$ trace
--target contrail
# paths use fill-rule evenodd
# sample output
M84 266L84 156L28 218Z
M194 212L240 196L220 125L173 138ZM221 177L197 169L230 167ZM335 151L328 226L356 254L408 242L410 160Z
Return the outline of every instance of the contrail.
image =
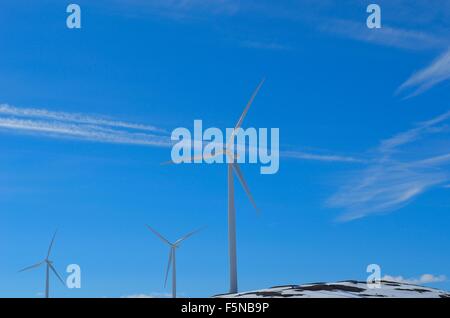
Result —
M318 154L310 153L295 151L284 151L279 154L283 157L297 159L317 161L332 162L355 163L363 163L367 162L364 159L347 156L343 156L331 154Z
M41 108L21 108L7 104L0 104L0 129L33 135L38 135L55 138L75 139L107 143L126 144L153 147L171 147L173 143L167 130L154 126L111 119L104 116L95 116L86 114L52 111ZM300 160L308 160L328 162L363 163L366 161L358 158L342 156L331 154L317 154L293 151L286 151L279 153L282 157ZM254 148L246 149L246 145L241 145L237 144L235 149L241 149L241 147L250 152L257 151L261 148ZM217 143L218 147L226 147L225 143ZM195 147L195 141L192 147Z
M6 104L0 104L0 114L13 116L29 118L50 119L58 121L71 122L75 123L90 124L107 126L124 128L164 133L166 131L154 126L132 123L120 121L110 120L104 117L81 114L77 113L57 112L44 109L28 108L20 108Z
M69 123L26 119L6 118L0 118L0 128L44 135L57 138L72 138L109 143L130 144L159 147L168 147L172 144L169 137L139 132L131 132L123 130L111 129L103 126L95 125L88 125Z

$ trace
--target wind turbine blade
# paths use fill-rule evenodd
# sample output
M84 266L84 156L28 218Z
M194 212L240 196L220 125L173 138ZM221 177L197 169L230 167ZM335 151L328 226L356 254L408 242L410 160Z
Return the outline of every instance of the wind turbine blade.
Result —
M238 164L234 163L232 165L238 177L238 178L246 193L253 206L256 210L258 213L259 211L259 209L257 207L252 195L246 182L243 175L241 170Z
M252 104L258 93L265 81L264 77L253 93L244 110L235 127L228 143L231 143L234 137L236 129L240 128L242 125L243 121L245 118L248 112L250 107Z
M171 160L168 161L165 161L159 164L163 166L168 165L172 165L176 163Z
M57 229L54 234L50 244L49 247L46 259L48 259L50 255L53 244L57 233Z
M171 247L170 250L168 264L166 270L165 278L164 287L166 287L168 277L168 273L169 273L172 261L173 253L173 247Z
M151 231L157 236L165 243L171 246L173 245L165 238L159 233L151 227L148 225L146 225L150 231Z
M61 277L57 272L56 270L51 263L48 263L48 264L50 268L61 282L64 286L66 285L62 278Z
M175 241L174 245L178 245L183 241L192 236L198 233L199 232L205 228L203 227L201 228L200 228L187 234L181 238L176 241Z
M41 261L43 262L40 262L31 266L25 268L19 271L19 272L23 272L31 269L36 268L43 264L46 261Z
M224 154L225 152L224 150L220 150L213 154L205 155L190 156L190 161L193 162L197 160L204 159L202 160L209 159L210 159ZM177 164L171 160L170 161L166 161L160 164L163 165L168 165Z

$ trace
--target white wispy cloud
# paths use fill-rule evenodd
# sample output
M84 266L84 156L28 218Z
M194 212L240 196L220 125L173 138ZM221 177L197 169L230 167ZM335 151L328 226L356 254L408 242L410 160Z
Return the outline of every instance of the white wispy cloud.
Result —
M366 161L364 159L349 156L345 156L332 154L322 154L312 153L297 151L284 151L279 154L283 157L288 158L307 160L319 161L328 162L332 162L355 163L362 163Z
M445 126L438 127L438 125L450 119L450 111L447 112L432 119L427 121L422 122L416 125L416 127L414 128L398 134L392 137L382 141L380 146L378 150L382 153L390 153L400 146L416 141L420 138L422 138L426 135L432 133L440 133L445 130Z
M450 180L450 174L449 131L447 126L450 118L450 111L428 121L420 123L414 128L394 136L381 142L379 147L372 152L373 157L367 166L360 170L355 171L347 175L343 185L327 202L328 206L344 209L345 213L338 218L342 221L350 221L376 213L388 212L401 208L419 195L436 186L447 184Z
M56 112L41 108L21 108L5 104L0 104L0 131L33 135L56 138L84 140L94 142L123 144L156 147L171 147L173 143L170 138L170 134L163 129L159 127L111 119L104 116L95 116L86 114L63 112ZM362 160L354 157L331 154L320 154L294 151L280 152L282 157L300 160L309 160L325 162L333 162L354 163L363 162ZM243 147L247 151L258 151L258 149L251 148L249 149L244 145L237 145L238 150ZM217 147L224 147L226 144L216 143ZM192 148L197 143L192 143Z
M271 50L280 51L286 50L290 50L291 48L290 46L275 42L271 41L263 41L248 40L244 41L241 41L240 43L242 47L253 49Z
M51 137L56 138L63 138L78 139L98 142L111 143L129 144L160 147L167 147L171 145L170 137L161 129L151 126L107 119L103 117L99 116L61 112L54 112L43 109L25 108L20 108L4 104L0 105L0 129L6 131Z
M45 109L29 108L20 108L6 104L0 104L0 115L5 115L29 118L52 119L52 120L68 122L78 123L99 125L134 129L158 132L163 132L165 131L154 126L112 120L102 116L95 116L83 114L51 111Z
M382 277L383 282L384 281L389 281L415 285L426 284L430 283L443 282L447 280L447 277L444 275L436 275L438 276L431 274L424 274L417 278L405 278L402 276L396 276L386 275Z
M348 212L339 217L339 221L349 221L361 218L374 213L389 212L402 207L408 203L414 198L423 193L432 187L448 181L448 173L425 168L419 169L412 167L408 167L407 164L396 162L386 162L381 164L377 164L368 168L363 171L352 176L350 181L328 200L328 204L333 207L342 208Z
M408 90L412 91L404 98L410 98L418 95L441 83L450 79L450 41L448 37L445 33L431 31L427 32L385 25L378 29L368 29L364 21L355 22L350 20L336 19L332 19L320 25L320 30L359 41L380 45L410 50L426 50L432 49L447 50L429 65L421 70L414 73L396 90L396 94L402 93ZM411 16L420 14L420 9L410 13ZM397 10L404 11L404 5L398 5Z
M124 9L139 9L140 12L147 12L178 20L179 19L188 19L193 17L202 16L233 15L237 13L240 9L241 5L240 1L228 0L131 0L116 0L114 5L120 5Z
M341 36L360 41L386 46L394 47L411 50L418 50L434 48L442 48L449 44L449 40L437 36L420 31L397 28L384 25L379 29L370 29L366 26L365 21L356 22L348 20L330 19L328 22L324 23L320 26L321 30L329 33L333 33Z
M408 95L407 98L416 96L420 94L441 83L450 79L450 47L446 52L433 61L430 65L419 71L415 73L400 86L397 90L397 94L401 93L406 90L413 89L413 92Z

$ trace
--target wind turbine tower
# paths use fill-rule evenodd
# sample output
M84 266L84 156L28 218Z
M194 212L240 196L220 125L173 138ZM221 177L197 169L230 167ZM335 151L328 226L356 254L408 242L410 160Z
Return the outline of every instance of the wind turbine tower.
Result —
M172 297L176 299L176 250L183 241L200 231L200 229L189 233L177 240L173 243L170 242L164 237L154 229L147 224L148 229L156 235L162 242L166 244L170 247L169 254L168 264L166 270L164 286L166 288L168 276L171 265L172 267Z
M19 271L19 272L23 272L29 270L40 267L40 266L45 264L46 268L45 287L45 298L49 298L50 284L50 271L52 271L63 285L65 285L64 281L63 280L56 270L54 266L54 262L50 260L50 256L55 239L57 232L56 230L55 232L49 246L47 254L44 260L40 262L25 268Z

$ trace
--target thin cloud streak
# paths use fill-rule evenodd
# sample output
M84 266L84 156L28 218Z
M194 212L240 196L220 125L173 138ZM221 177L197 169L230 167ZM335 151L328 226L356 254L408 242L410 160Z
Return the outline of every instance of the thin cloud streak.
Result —
M449 43L449 41L425 32L396 28L383 25L383 27L379 29L369 29L364 22L356 22L348 20L341 20L335 19L321 25L320 29L325 32L335 34L359 41L397 48L412 50L420 50L446 47Z
M320 30L325 32L339 35L348 38L369 43L391 47L410 50L425 50L434 49L447 50L442 55L437 58L428 66L413 74L403 83L398 87L395 93L397 95L409 90L413 90L403 98L406 99L414 97L421 94L439 84L450 79L450 42L447 37L415 30L410 30L392 27L384 25L379 29L370 29L366 27L365 23L358 23L353 21L336 19L321 25Z
M363 169L354 172L347 176L343 186L332 196L327 201L327 206L344 209L345 213L338 218L339 221L350 221L365 217L372 214L385 213L396 210L406 205L421 194L436 186L447 184L450 180L450 173L448 167L450 163L450 154L446 143L443 148L436 148L436 144L428 141L448 140L448 129L442 129L441 125L445 125L450 118L450 111L428 121L422 122L412 129L394 136L381 142L379 147L373 153L373 160ZM416 153L418 145L424 154Z
M105 117L71 113L65 112L55 112L44 109L28 108L20 108L2 103L0 106L0 130L33 135L64 139L75 139L96 142L135 145L154 147L171 147L173 144L168 133L162 133L166 130L157 127L109 119L105 119ZM328 162L359 163L364 161L362 159L331 154L317 154L293 151L280 152L280 157L302 160ZM257 151L257 149L245 149L249 151ZM217 144L218 148L226 145ZM192 145L196 144L192 141Z
M232 16L239 12L241 6L240 2L232 0L116 0L116 4L119 4L123 10L134 10L139 9L139 13L150 13L177 20L183 20L201 16L219 16L223 15L228 16Z
M342 208L347 211L337 219L344 222L355 220L369 215L392 211L400 208L406 205L414 198L433 187L448 181L448 174L444 172L434 172L425 168L420 170L407 167L402 163L389 162L375 165L368 168L363 171L352 176L350 181L328 200L328 205L333 207Z
M54 138L75 139L98 142L128 144L158 147L171 147L171 142L168 134L162 129L152 126L108 119L104 117L76 113L58 112L34 108L20 108L5 104L0 104L0 129L4 131L50 137Z
M365 162L365 160L357 158L346 156L337 155L331 154L318 154L310 153L295 151L287 151L279 153L283 157L297 159L317 161L330 162L356 163L361 163Z
M276 42L274 42L252 41L248 40L249 41L241 41L240 43L242 47L252 49L272 50L276 51L280 51L291 50L291 46L284 45Z
M152 126L127 122L110 120L99 116L95 116L73 113L49 111L45 109L29 108L20 108L6 104L0 104L0 114L3 115L31 118L50 119L61 121L78 123L89 124L102 125L106 126L126 128L158 132L165 132L162 129Z
M130 144L150 146L161 147L171 147L170 139L167 137L145 133L132 132L116 130L94 125L85 125L37 120L22 119L0 118L0 129L4 129L11 130L33 134L42 135L55 138L78 139L100 142L111 143Z
M440 129L435 126L450 119L450 111L445 113L430 120L419 123L416 128L411 129L405 132L400 133L392 137L382 141L378 151L382 153L390 153L399 147L415 141L427 134L432 133L439 133Z
M417 278L409 278L407 279L402 276L395 276L387 275L383 276L382 280L385 281L397 282L401 283L417 285L422 284L434 283L439 282L445 282L448 278L444 275L440 275L436 276L432 274L424 274Z
M430 65L419 71L415 73L408 79L397 89L396 94L399 94L408 89L415 89L412 93L404 98L409 98L414 97L424 92L441 83L450 79L450 47L446 52L433 61Z

